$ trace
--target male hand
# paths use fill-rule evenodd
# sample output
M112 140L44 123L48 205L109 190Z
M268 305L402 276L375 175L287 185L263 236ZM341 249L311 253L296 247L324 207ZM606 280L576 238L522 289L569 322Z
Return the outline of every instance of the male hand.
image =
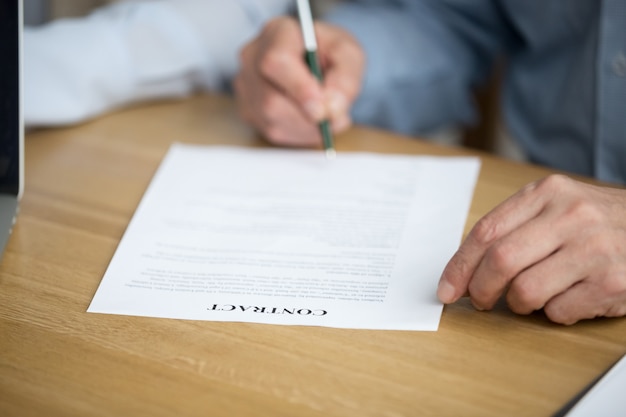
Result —
M504 293L511 310L521 315L543 308L548 318L557 323L572 324L580 320L602 316L617 317L626 315L626 191L589 185L558 175L553 175L527 186L494 209L477 223L443 272L438 289L440 301L451 304L468 292L474 306L480 310L489 310Z
M243 119L255 127L271 142L278 145L301 146L316 146L322 143L317 125L319 121L328 119L335 132L343 131L351 125L349 109L359 93L365 64L363 51L355 40L346 32L334 26L321 23L315 25L319 56L324 74L323 85L312 75L304 60L305 52L301 29L297 21L291 18L282 17L269 21L258 37L244 47L240 53L241 69L234 82L239 111Z

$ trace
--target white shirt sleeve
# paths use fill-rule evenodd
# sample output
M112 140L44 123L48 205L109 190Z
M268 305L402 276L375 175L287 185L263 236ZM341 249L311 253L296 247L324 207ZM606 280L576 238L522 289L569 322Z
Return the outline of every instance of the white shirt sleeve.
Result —
M292 0L169 0L135 1L129 0L101 8L85 18L59 20L40 27L25 29L23 50L24 58L23 93L25 126L61 125L84 121L108 110L142 100L184 96L195 90L202 89L214 91L224 89L237 70L238 52L242 45L255 35L269 18L288 12Z

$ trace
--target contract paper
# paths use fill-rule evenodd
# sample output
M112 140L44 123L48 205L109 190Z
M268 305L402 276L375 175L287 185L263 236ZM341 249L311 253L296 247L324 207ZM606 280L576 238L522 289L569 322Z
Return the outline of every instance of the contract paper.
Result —
M480 167L478 158L409 156L341 152L334 161L325 159L321 151L261 149L173 144L144 195L115 253L90 306L88 312L185 319L335 327L360 329L437 330L443 307L435 295L441 271L459 245Z

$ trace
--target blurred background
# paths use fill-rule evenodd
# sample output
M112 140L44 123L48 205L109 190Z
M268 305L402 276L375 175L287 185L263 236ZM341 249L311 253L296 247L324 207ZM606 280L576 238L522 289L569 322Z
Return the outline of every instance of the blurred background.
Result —
M117 1L115 0L24 0L25 23L32 26L41 24L53 19L65 17L73 17L82 16L88 13L95 8L110 3ZM315 0L311 2L316 12L321 13L336 0Z
M461 145L498 154L511 159L524 160L524 155L515 143L508 135L500 119L499 104L499 88L502 68L498 68L494 72L490 82L475 91L475 100L480 116L478 123L474 126L460 130L453 129L442 131L429 139L440 143ZM60 18L84 16L94 9L120 0L24 0L24 19L26 25L35 26ZM314 14L321 15L335 3L346 0L312 0L311 3Z
M49 20L62 17L82 16L86 14L94 8L115 1L113 0L24 0L24 17L26 25L38 25L44 23Z

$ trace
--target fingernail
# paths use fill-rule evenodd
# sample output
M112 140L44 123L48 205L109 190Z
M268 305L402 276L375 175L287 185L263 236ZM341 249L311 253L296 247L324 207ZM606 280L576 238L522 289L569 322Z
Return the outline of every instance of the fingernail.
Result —
M338 92L331 92L330 95L328 104L331 114L336 116L346 112L347 108L347 101L344 95Z
M437 294L438 298L445 304L453 303L456 299L455 294L456 296L456 291L454 287L446 280L441 280L438 285Z
M305 102L304 108L307 113L312 119L317 121L321 120L325 117L325 113L324 106L318 101L312 101Z

